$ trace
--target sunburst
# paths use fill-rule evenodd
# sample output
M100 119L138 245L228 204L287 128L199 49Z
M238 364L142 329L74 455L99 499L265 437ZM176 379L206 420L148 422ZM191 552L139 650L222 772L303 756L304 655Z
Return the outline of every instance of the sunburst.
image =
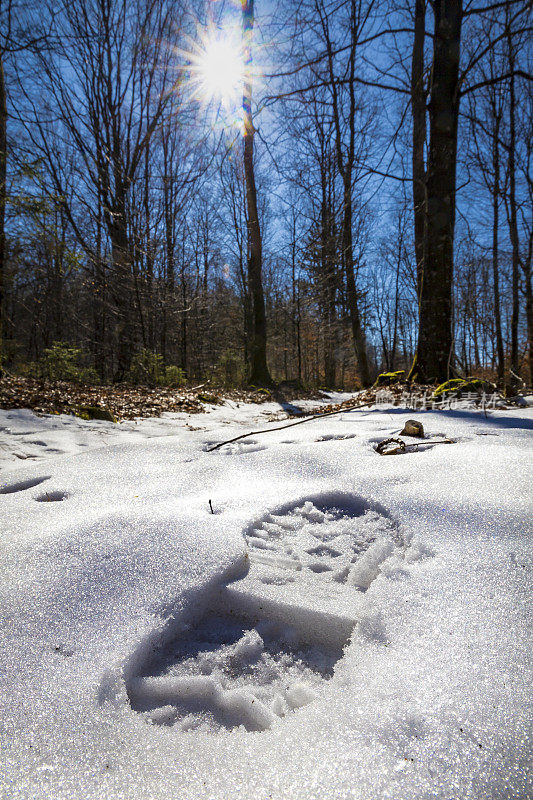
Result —
M231 29L219 30L211 28L202 32L191 53L188 54L189 70L195 96L206 106L214 102L223 106L226 111L237 112L242 103L244 68L240 31Z

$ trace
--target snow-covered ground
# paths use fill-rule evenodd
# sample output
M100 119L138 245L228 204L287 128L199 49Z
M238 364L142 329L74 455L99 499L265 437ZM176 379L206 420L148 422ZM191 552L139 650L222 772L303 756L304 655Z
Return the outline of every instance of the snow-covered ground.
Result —
M280 406L232 404L198 415L179 414L117 425L68 417L38 417L27 411L0 411L1 602L0 641L0 797L70 800L242 799L265 800L523 798L531 797L531 441L533 410L416 412L391 407L352 412L250 437L208 453L212 444L255 428L269 427ZM421 419L427 433L424 445L403 455L379 457L375 443L398 433L407 418ZM430 445L445 434L454 444Z

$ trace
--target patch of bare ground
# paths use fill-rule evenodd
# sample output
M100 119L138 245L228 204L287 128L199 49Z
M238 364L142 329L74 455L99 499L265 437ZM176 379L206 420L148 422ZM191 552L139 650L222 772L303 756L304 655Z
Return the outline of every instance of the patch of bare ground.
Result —
M165 412L200 413L208 407L228 399L238 403L290 402L294 399L318 399L320 394L282 385L272 391L261 389L226 389L205 384L195 387L174 388L135 386L123 384L90 386L64 381L41 380L14 375L4 374L0 380L0 407L5 409L28 408L39 414L78 414L85 409L101 409L110 412L117 421L139 417L153 417Z

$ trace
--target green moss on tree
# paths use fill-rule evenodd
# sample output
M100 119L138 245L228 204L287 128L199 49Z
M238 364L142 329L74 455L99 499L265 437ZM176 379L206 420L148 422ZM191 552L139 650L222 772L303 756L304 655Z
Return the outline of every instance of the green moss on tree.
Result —
M493 386L487 382L480 379L470 377L465 379L455 378L447 381L439 385L433 394L432 399L439 399L448 394L459 395L472 392L480 394L484 392L490 392L494 390Z
M394 372L389 372L381 373L377 378L374 385L375 387L388 386L400 382L405 374L405 370L401 370Z

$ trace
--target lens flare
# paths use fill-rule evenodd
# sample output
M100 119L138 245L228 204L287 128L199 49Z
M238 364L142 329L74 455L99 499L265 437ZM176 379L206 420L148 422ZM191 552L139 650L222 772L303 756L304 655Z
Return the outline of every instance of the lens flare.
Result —
M242 54L239 47L228 37L209 40L198 57L198 78L207 97L220 98L224 103L229 104L237 99L242 92L243 68Z
M211 27L199 33L196 43L192 45L190 53L186 54L190 84L193 94L202 107L214 108L217 119L238 121L242 113L243 78L244 70L241 35L239 27L228 27L223 30Z

